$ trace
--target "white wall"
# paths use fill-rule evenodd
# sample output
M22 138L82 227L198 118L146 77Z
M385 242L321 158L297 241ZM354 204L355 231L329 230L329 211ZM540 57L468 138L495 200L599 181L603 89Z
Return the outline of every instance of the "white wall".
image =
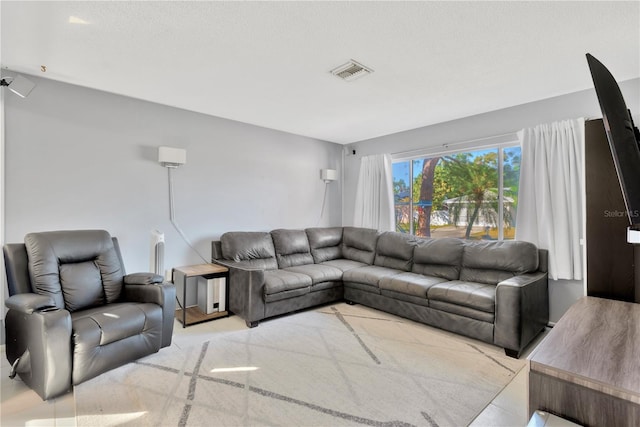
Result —
M478 139L516 132L523 128L565 119L583 117L590 119L602 117L595 92L591 89L478 115L403 132L351 144L345 149L344 162L345 175L344 180L344 196L343 211L344 225L351 225L353 221L355 194L359 169L360 157L372 154L388 153L392 154ZM550 298L551 322L557 321L570 305L583 294L583 281L550 281ZM627 105L632 111L636 125L640 124L640 78L620 83ZM353 149L357 150L355 156L350 154Z
M320 222L320 213L325 185L320 179L320 168L338 169L341 177L341 146L326 142L66 84L28 75L38 85L27 99L5 95L6 133L5 150L6 242L22 242L25 234L32 231L66 229L103 228L119 238L127 272L148 271L150 230L158 229L166 233L166 268L203 262L181 239L169 222L168 183L167 170L157 163L157 147L163 145L187 149L187 164L174 172L175 214L178 223L203 256L210 258L210 241L231 230L268 230L278 228L303 228L313 226L341 225L341 183L329 183L325 214Z
M210 241L228 230L262 230L352 224L356 184L360 158L368 154L401 152L514 132L524 127L574 117L601 118L594 90L589 90L356 143L342 149L339 145L48 80L28 75L38 85L27 99L21 99L11 94L5 95L5 229L4 242L20 242L29 231L83 228L105 228L120 239L126 267L129 272L149 269L149 231L156 228L165 232L167 245L165 267L201 262L172 228L169 221L167 170L157 164L157 146L164 145L186 148L188 164L174 172L177 221L205 258L210 256ZM582 294L582 282L560 281L550 283L551 321L557 321L571 303ZM621 83L621 88L636 121L640 109L640 78ZM319 178L319 170L327 167L337 169L343 182L330 183L324 219L319 220L324 184Z

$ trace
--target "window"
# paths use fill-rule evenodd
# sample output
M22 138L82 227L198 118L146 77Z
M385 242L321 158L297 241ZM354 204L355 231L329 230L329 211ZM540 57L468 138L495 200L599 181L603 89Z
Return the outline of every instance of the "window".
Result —
M456 237L468 239L481 239L494 240L513 239L515 234L515 222L517 206L520 163L520 146L509 146L465 152L448 153L430 157L394 162L393 173L396 231L427 237Z

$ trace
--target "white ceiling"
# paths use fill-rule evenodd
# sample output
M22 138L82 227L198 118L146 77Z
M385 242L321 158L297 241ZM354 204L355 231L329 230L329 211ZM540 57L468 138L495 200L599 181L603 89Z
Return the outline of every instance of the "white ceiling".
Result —
M593 87L584 55L589 52L601 60L619 81L640 77L640 2L433 2L332 2L314 1L286 2L16 2L1 1L1 67L16 71L329 141L349 143L538 100ZM346 83L328 72L352 58L375 70L374 74Z

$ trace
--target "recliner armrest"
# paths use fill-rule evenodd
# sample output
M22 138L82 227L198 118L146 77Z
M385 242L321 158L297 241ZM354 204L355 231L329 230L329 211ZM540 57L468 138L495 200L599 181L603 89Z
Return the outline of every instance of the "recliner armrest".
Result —
M25 293L23 294L17 294L10 297L5 300L5 304L7 308L23 313L28 314L39 311L57 309L54 301L51 297L33 293Z
M49 306L50 298L45 295L29 294L15 294L5 301L10 309L5 316L6 338L7 345L6 352L7 359L12 366L12 372L18 374L26 384L34 390L44 400L59 396L72 388L72 343L71 339L72 329L71 314L66 310Z
M154 303L162 307L163 315L162 347L168 347L171 343L176 302L176 294L175 285L169 282L164 282L142 283L135 281L128 284L125 279L125 284L123 287L122 300L127 301L146 303ZM148 273L152 276L163 278L161 276ZM151 280L156 280L152 277ZM146 273L139 273L143 275Z
M124 276L124 281L125 285L143 285L156 284L164 282L163 276L152 273L145 273L135 273Z

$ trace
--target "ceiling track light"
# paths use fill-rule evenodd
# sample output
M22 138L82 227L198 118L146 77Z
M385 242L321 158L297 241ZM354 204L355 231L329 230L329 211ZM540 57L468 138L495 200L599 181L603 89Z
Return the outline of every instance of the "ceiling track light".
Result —
M1 78L0 82L0 86L9 88L12 92L21 97L25 98L28 96L35 86L35 84L26 78L21 76L20 74L15 77L5 77Z

